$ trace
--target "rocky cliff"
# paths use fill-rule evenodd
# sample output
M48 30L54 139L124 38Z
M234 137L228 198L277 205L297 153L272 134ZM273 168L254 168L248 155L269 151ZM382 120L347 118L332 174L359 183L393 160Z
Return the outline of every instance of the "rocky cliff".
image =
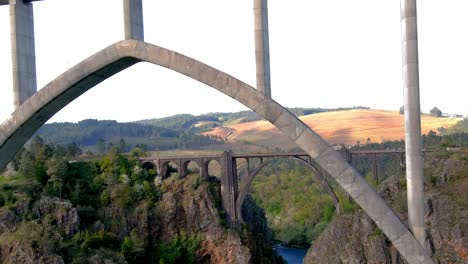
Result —
M112 202L95 210L91 208L75 208L71 202L56 198L42 197L36 201L25 200L0 208L0 263L175 263L266 263L281 263L273 251L264 213L251 199L247 199L243 209L246 222L240 230L234 230L227 228L220 205L219 181L212 177L208 182L188 177L184 179L169 178L162 183L160 199L154 203L149 203L144 200L136 201L130 206L124 207ZM164 258L166 262L159 262Z
M431 158L425 164L425 175L426 179L425 194L427 199L426 220L430 242L432 246L434 260L439 263L468 263L468 173L468 162L465 156L460 159L445 159ZM304 259L304 263L405 263L388 240L364 212L359 211L352 214L336 217L333 221L313 244ZM406 180L402 177L392 176L380 186L379 194L391 205L403 220L407 223L406 188Z

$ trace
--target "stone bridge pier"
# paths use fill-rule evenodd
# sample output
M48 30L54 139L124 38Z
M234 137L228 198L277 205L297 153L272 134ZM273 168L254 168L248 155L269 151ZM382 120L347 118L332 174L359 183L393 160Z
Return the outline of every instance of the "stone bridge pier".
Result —
M236 160L233 156L231 151L227 152L223 152L222 154L208 155L178 156L154 157L140 159L140 164L142 164L145 169L155 169L160 177L164 180L169 176L169 165L171 164L175 165L179 175L179 178L185 178L189 173L188 164L193 161L198 167L200 171L200 175L205 181L209 176L209 164L211 161L215 161L219 163L221 171L220 177L221 187L222 207L226 215L228 223L232 226L237 222L238 216L236 213L236 199L238 195L238 185Z

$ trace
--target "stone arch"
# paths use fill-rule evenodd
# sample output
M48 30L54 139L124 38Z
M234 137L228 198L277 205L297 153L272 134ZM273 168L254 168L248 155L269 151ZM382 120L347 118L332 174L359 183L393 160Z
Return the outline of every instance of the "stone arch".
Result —
M179 177L184 177L188 174L190 170L188 165L192 163L195 164L198 169L199 174L201 175L202 168L197 160L191 159L187 160L185 160L181 163L180 174L181 176Z
M248 173L249 168L251 164L250 159L246 157L241 157L243 158L236 158L236 171L238 175L238 180L241 181L243 177L242 178L243 174L247 175Z
M260 165L248 173L247 178L244 185L240 188L238 196L236 200L236 208L237 214L242 221L242 205L244 201L246 196L250 190L254 179L259 172L267 165L277 159L273 158L261 163ZM338 198L333 189L324 176L315 166L303 159L298 157L292 157L292 158L301 162L313 171L314 175L317 176L322 184L322 186L332 199L334 203L335 209L338 214L340 213L340 206Z
M169 177L171 172L170 169L171 168L175 169L179 174L180 176L180 165L175 161L170 160L166 160L162 162L161 163L160 168L158 174L159 175L161 176L163 180Z
M220 169L219 175L215 175L218 177L221 177L221 163L219 160L215 159L207 159L203 161L201 169L202 169L202 174L201 172L203 178L207 178L210 176L215 176L212 174L212 170L210 170L210 164L216 163L219 165L217 165Z
M155 164L154 163L150 161L147 161L142 164L142 168L147 170L154 169L156 170L157 169Z
M292 140L307 153L345 189L385 234L408 262L433 262L425 250L414 237L398 216L372 188L355 169L350 166L338 153L316 133L293 114L272 99L266 97L255 89L239 80L225 73L191 58L170 50L136 40L125 40L116 43L102 50L81 62L65 72L36 93L20 106L15 111L0 127L0 168L4 168L14 155L35 132L49 119L57 112L88 90L111 76L140 61L144 61L167 68L210 86L243 104L270 122Z

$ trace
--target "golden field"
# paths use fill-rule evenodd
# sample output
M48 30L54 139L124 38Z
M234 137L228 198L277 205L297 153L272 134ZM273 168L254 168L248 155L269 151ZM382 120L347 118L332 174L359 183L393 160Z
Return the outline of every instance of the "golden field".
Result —
M399 140L404 138L404 116L395 111L363 109L352 110L328 112L309 115L300 117L300 119L326 140L329 144L336 144L343 143L347 145L352 145L359 141L364 144L368 138L373 142L379 142L393 140ZM295 147L293 143L271 124L267 121L258 121L218 127L204 134L224 137L231 141L256 144L263 146L280 146L284 148ZM461 118L439 118L423 115L422 118L422 133L427 134L431 129L437 132L437 128L443 127L447 128L459 121Z

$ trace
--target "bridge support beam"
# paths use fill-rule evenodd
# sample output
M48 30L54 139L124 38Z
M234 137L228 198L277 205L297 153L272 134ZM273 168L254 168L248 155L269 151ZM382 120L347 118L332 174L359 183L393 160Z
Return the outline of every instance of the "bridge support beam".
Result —
M143 12L142 0L123 0L124 20L125 35L125 39L129 39L144 40Z
M10 18L11 42L13 79L14 97L14 103L15 109L25 102L30 97L37 92L36 68L35 53L34 26L33 8L32 3L20 0L10 0L9 4Z
M379 184L378 171L378 162L377 155L375 152L372 156L372 171L373 177L377 185Z
M271 98L270 66L269 41L268 14L267 4L267 0L254 0L254 22L255 44L256 72L257 89L268 98Z
M408 207L409 225L413 234L420 244L428 250L429 246L426 242L426 232L424 224L424 206L422 154L422 146L420 112L419 77L418 68L418 48L416 0L401 0L401 40L402 54L404 101L405 123L406 155L406 168Z
M236 169L236 160L232 158L231 152L224 152L223 155L221 167L221 192L222 202L223 208L226 214L227 220L231 227L235 227L238 219L236 215L236 198L238 194L237 172Z

